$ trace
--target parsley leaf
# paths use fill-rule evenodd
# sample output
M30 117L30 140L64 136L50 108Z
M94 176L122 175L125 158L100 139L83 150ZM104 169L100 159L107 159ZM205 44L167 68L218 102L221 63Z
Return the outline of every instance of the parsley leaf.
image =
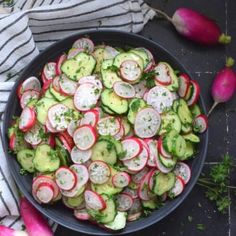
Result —
M205 174L202 174L203 177L198 179L198 185L202 186L202 187L206 188L206 192L205 194L208 199L216 204L218 211L222 213L226 213L231 203L230 199L228 197L228 190L235 189L235 187L231 186L229 186L230 180L229 178L230 172L233 167L233 163L231 157L228 155L224 155L223 159L222 160L219 164L214 165L210 170L207 177Z
M203 224L197 224L197 229L203 231L206 229L205 225Z

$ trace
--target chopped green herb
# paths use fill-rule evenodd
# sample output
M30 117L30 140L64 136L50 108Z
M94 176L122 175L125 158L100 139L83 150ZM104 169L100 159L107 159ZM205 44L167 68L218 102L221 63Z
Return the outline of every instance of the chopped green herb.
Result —
M201 231L204 231L206 228L204 224L197 224L197 229Z

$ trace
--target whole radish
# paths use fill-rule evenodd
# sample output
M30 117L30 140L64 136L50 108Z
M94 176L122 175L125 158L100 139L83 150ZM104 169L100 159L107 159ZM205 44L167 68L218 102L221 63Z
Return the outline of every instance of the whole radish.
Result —
M226 102L230 100L233 96L235 92L236 88L236 75L234 71L230 68L233 66L234 62L234 60L232 58L228 58L226 63L226 67L219 72L218 72L212 86L211 92L214 102L213 106L211 108L208 113L208 117L209 116L215 107L220 103Z
M20 211L21 215L26 227L26 230L30 236L53 236L53 233L46 220L36 209L36 208L33 207L25 197L21 197L20 202Z
M24 231L18 231L2 225L0 225L0 236L29 236L28 233L27 233Z
M158 9L154 9L155 11L163 16L169 21L173 24L178 33L195 42L206 45L214 45L219 43L226 44L231 42L231 37L222 33L218 25L212 20L206 16L198 12L188 8L180 8L175 11L175 12L172 17L172 18L162 11Z

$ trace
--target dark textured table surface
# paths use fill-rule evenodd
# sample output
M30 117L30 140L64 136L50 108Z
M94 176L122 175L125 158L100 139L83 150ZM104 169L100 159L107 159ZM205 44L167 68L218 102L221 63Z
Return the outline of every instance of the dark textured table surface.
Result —
M225 62L226 56L236 57L236 0L154 0L152 1L146 1L152 6L164 10L171 15L179 7L185 6L198 10L212 18L219 24L223 32L230 34L233 38L233 42L228 47L220 46L209 48L197 46L189 42L177 35L173 28L166 21L155 19L147 24L141 34L161 44L176 56L192 74L196 80L200 83L202 94L208 110L212 102L210 95L210 86L215 75L223 66ZM163 235L170 236L187 235L227 236L225 235L236 236L236 196L229 193L232 203L228 211L225 215L218 213L214 205L205 198L203 189L196 185L187 198L175 211L162 221L150 227L136 233L132 235L145 236L143 235L156 236ZM208 151L205 166L203 171L206 172L210 166L220 161L223 154L228 153L233 156L236 163L236 112L231 112L231 110L236 108L236 97L231 102L224 104L218 106L210 118L209 133L210 133ZM56 236L63 236L67 235L74 236L83 235L58 226ZM236 172L231 174L231 184L235 186L236 180ZM197 224L204 224L206 228L203 232L197 229ZM192 221L189 223L188 216L192 216Z

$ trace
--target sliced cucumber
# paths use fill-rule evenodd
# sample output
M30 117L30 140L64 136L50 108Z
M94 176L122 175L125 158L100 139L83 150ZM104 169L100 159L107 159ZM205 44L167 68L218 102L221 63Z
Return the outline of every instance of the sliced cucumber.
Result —
M61 102L62 101L66 99L68 97L66 96L65 96L58 92L53 88L52 84L51 83L49 90L50 88L50 92L56 100Z
M36 107L37 115L37 119L40 123L44 125L46 124L47 116L48 111L50 107L58 103L55 99L47 98L46 97L41 99L37 102Z
M189 108L194 118L199 115L201 114L201 110L199 106L196 104L193 105Z
M135 98L134 100L133 98L129 104L129 111L127 116L128 120L131 124L134 124L135 118L138 112L139 111L143 108L147 106L145 101L144 100L139 98Z
M111 196L110 196L106 194L103 194L101 195L104 200L106 204L106 208L104 210L100 211L92 210L93 209L88 209L88 212L92 218L96 220L99 224L100 223L106 224L111 222L115 219L116 213L116 208L115 203Z
M50 89L47 89L44 95L44 97L54 99L54 96L51 94Z
M131 52L135 54L136 54L143 59L144 67L145 69L148 64L149 64L150 60L148 55L145 50L144 50L141 48L136 48L129 51L130 52Z
M107 224L105 224L105 227L110 229L113 230L120 230L124 228L125 228L126 224L127 212L120 212L118 211L116 215L114 220L111 222Z
M95 72L98 73L96 72L100 72L101 68L101 65L104 59L104 47L98 47L94 50L93 55L95 58L97 62L95 68Z
M61 67L62 72L68 77L72 80L78 81L80 78L86 76L91 75L94 69L96 64L96 60L95 59L92 55L88 55L88 54L84 52L80 52L74 57L76 58L69 59L64 62Z
M164 157L160 154L159 153L159 158L162 164L167 168L172 168L176 165L177 161L177 158L176 157L168 158Z
M158 173L155 178L155 181L153 190L156 195L160 196L171 189L172 189L175 183L176 179L175 175L171 172L170 172L166 174L159 172Z
M186 149L185 154L181 157L179 157L179 160L186 160L193 156L195 151L193 143L189 142L191 141L186 141Z
M153 210L159 207L160 205L160 204L157 197L154 197L156 198L152 198L151 200L146 201L142 201L142 204L144 208L152 209Z
M183 137L184 139L190 141L194 143L199 143L200 142L200 138L196 135L192 133L188 133L190 134L184 134Z
M36 153L32 150L28 149L22 149L24 150L20 150L17 154L17 160L20 164L23 169L30 173L36 172L35 171L35 170L34 166L33 161L35 154Z
M60 160L55 151L50 146L46 144L41 144L43 145L39 145L36 149L35 156L33 160L33 164L34 164L36 170L40 172L52 172L58 169L60 165Z
M99 141L93 146L92 151L92 155L91 160L95 161L96 160L101 160L109 164L113 165L115 164L117 160L117 156L115 146L112 142L105 140L101 140L103 141Z
M113 64L113 60L114 59L104 60L101 66L101 76L103 84L105 87L111 89L116 81L121 81L120 77L117 74L115 70L114 72L111 68Z
M118 114L123 114L127 112L128 110L128 104L127 99L123 99L116 95L112 90L106 89L102 92L101 96L101 100L103 105L107 106L109 109Z
M84 199L84 198L83 194L78 195L80 196L72 197L63 197L63 201L65 204L67 206L71 208L75 208L78 207L83 203Z
M179 100L179 105L177 111L178 115L180 119L183 124L192 124L193 118L188 106L186 102L182 99Z
M169 111L169 112L161 114L161 126L159 131L158 132L159 135L161 135L172 130L174 130L178 133L180 133L181 129L181 122L177 114L173 111Z

